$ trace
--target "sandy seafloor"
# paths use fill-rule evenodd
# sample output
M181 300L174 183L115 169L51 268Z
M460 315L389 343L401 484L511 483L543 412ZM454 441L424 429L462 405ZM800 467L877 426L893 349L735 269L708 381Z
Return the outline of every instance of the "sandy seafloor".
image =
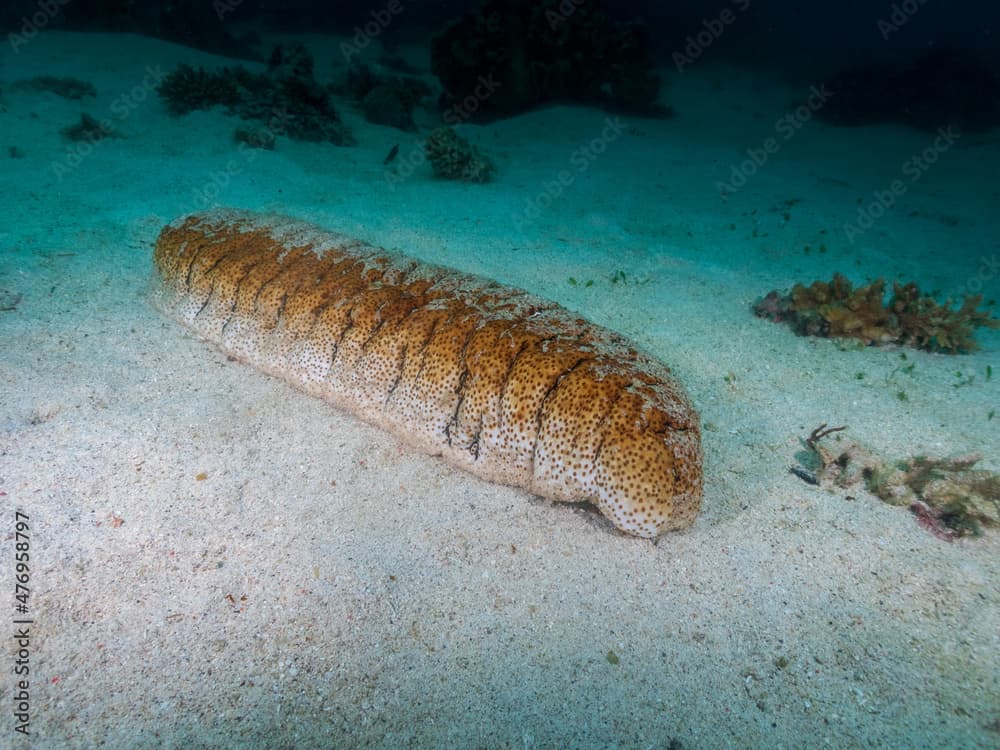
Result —
M827 421L889 456L983 452L986 468L998 469L999 406L1000 334L980 332L981 353L953 357L887 348L857 349L805 338L749 314L749 305L767 290L844 272L857 281L882 275L953 293L984 283L987 296L998 296L1000 137L964 136L868 231L851 243L841 228L931 142L929 135L892 126L843 130L810 120L738 191L722 200L716 187L804 93L762 74L704 64L672 79L663 96L679 113L671 121L623 117L627 129L533 221L513 220L605 125L606 112L561 106L461 131L495 157L500 172L490 185L434 181L426 164L390 188L381 159L396 142L404 159L420 136L366 124L346 102L340 105L360 144L350 149L288 141L247 159L232 142L233 121L217 111L170 118L158 97L135 98L149 67L233 62L137 37L44 33L18 52L0 52L0 287L23 298L0 316L0 464L3 630L11 628L14 507L31 515L31 743L12 733L10 664L4 664L1 747L453 747L457 748L996 747L1000 740L1000 534L947 543L921 529L911 514L862 492L834 492L807 485L788 472L808 431ZM652 542L618 534L601 516L470 477L223 355L150 308L151 245L164 222L196 207L214 183L217 204L284 212L425 259L528 288L627 335L672 365L703 418L706 484L703 512L693 529ZM59 178L69 145L58 132L84 112L112 119L123 138L106 140ZM99 97L75 102L9 85L39 74L78 76L96 85ZM333 74L338 42L311 37L321 79Z

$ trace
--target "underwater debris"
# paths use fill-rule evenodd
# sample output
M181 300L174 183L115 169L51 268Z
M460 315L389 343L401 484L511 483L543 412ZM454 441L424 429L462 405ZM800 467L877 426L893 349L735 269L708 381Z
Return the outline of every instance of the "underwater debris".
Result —
M754 313L773 322L786 322L799 335L855 339L870 345L897 344L933 352L955 354L971 352L978 348L973 338L977 327L999 328L1000 320L992 317L989 311L978 309L982 301L982 295L965 296L959 308L953 309L951 299L939 304L933 297L921 294L915 283L895 284L889 302L885 303L885 282L881 278L856 289L844 275L837 273L830 282L815 281L810 285L796 284L788 295L774 289L753 306Z
M62 129L63 136L72 141L93 143L110 137L121 138L121 134L112 128L108 121L99 121L88 113L82 113L79 122Z
M816 445L818 441L827 436L834 433L843 431L847 429L846 425L835 427L827 427L827 423L823 423L813 431L805 440L806 446L813 450L816 450Z
M181 116L197 110L209 109L217 105L222 105L230 109L238 106L244 97L245 84L250 83L253 75L243 68L224 68L216 72L211 72L185 64L181 64L165 77L157 89L157 93L164 99L168 110L173 116Z
M313 59L300 42L274 46L265 74L253 73L241 67L227 68L212 72L182 64L165 76L157 91L166 103L171 114L180 115L221 105L229 115L263 123L275 132L295 139L316 142L324 141L339 145L353 145L354 139L332 104L328 92L313 76Z
M887 460L859 443L824 442L825 437L844 428L827 429L824 424L802 441L820 463L815 475L820 484L845 489L860 483L870 492L890 505L905 506L916 516L918 523L936 536L949 541L962 536L980 534L982 528L1000 525L1000 475L990 471L973 468L982 458L977 453L947 458L920 456L898 461Z
M481 183L489 182L495 170L493 163L474 146L460 136L451 127L440 127L431 132L425 142L424 148L436 176L447 179Z

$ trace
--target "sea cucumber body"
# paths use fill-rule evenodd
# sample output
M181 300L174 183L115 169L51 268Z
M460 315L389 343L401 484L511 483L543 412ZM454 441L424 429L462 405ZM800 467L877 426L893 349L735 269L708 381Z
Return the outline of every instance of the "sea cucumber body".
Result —
M389 431L418 448L488 480L520 487L557 501L591 501L622 531L647 538L690 525L698 513L703 490L699 420L682 388L665 366L635 349L623 337L580 318L556 304L482 278L423 263L308 224L281 217L222 209L182 217L164 228L155 246L155 306L234 356Z

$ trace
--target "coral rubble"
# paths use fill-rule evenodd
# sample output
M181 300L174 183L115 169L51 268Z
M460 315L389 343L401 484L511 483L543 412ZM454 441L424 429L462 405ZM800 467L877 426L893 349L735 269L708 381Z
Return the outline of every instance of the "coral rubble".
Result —
M227 68L212 72L181 65L165 77L157 91L175 116L221 104L231 115L265 124L277 134L308 141L325 141L340 145L351 145L354 141L350 132L331 103L328 91L314 79L312 57L299 42L276 46L272 51L266 72L257 75L241 67Z
M982 457L978 454L947 458L920 456L898 461L887 460L859 443L826 440L830 435L845 428L826 429L824 424L803 441L820 464L816 477L820 484L844 489L863 483L867 490L889 504L908 507L922 526L941 538L949 540L965 535L981 533L982 528L1000 525L1000 475L990 471L973 468Z
M495 170L493 163L474 146L460 136L451 127L441 127L431 132L424 143L424 148L435 175L447 179L475 182L486 182L490 180Z
M933 297L921 294L915 283L895 284L889 302L885 303L885 282L881 279L856 289L843 274L835 274L831 282L815 281L810 285L796 284L788 295L774 289L754 305L754 313L775 322L786 322L800 335L851 338L875 345L893 343L934 352L954 354L971 352L977 348L974 334L977 327L998 328L1000 322L986 310L980 310L982 295L966 296L958 308L953 308L951 299L939 304Z

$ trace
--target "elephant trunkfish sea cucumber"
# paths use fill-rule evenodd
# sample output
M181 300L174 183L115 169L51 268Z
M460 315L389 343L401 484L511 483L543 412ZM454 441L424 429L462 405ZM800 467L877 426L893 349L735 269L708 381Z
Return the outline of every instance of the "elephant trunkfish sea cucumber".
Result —
M229 209L217 209L181 217L162 229L155 247L154 306L234 357L388 431L417 448L490 481L516 486L555 501L590 501L621 531L648 538L692 524L700 508L703 482L699 418L681 385L664 365L638 350L620 335L585 320L554 303L491 280L432 265L290 218Z

